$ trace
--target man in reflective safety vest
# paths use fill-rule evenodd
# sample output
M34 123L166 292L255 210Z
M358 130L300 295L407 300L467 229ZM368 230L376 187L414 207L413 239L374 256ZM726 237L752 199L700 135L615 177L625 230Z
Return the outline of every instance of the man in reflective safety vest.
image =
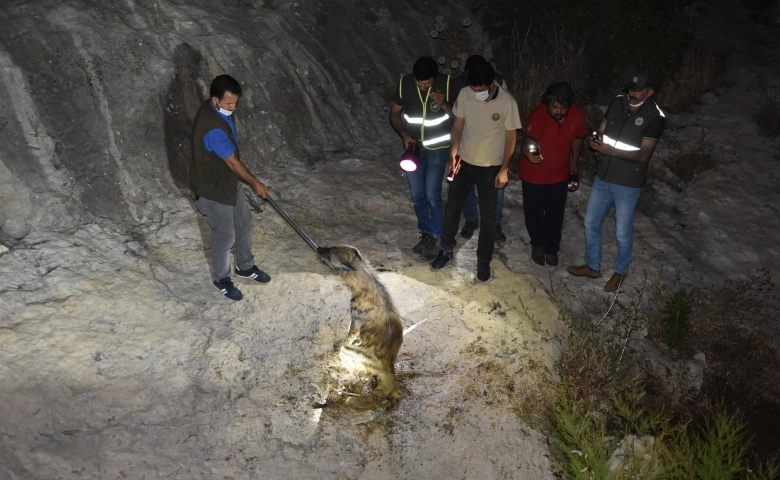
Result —
M438 64L432 58L422 57L415 62L412 73L402 77L396 89L390 112L390 123L401 137L405 148L413 148L418 157L419 165L415 171L407 173L411 194L421 236L419 242L411 250L425 259L433 259L438 251L444 212L441 192L444 172L447 163L452 123L450 96L450 76L438 72Z
M573 275L594 278L601 278L601 227L610 208L615 204L616 238L618 252L613 274L605 286L605 291L616 292L626 276L631 259L633 243L633 220L642 185L647 175L649 161L666 124L665 115L652 98L655 84L646 69L634 73L622 89L628 95L620 95L611 103L596 133L597 138L588 140L590 148L596 151L597 169L585 217L585 265L568 267L568 271Z

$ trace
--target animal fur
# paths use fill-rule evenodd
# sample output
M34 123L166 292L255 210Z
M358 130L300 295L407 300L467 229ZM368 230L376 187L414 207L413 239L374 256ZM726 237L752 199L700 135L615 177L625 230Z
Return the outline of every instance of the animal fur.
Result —
M328 248L318 247L318 255L332 269L338 271L352 292L352 296L350 308L351 322L348 334L338 351L341 365L352 374L360 378L368 378L371 387L376 387L376 392L384 397L396 399L402 395L403 387L396 377L394 367L402 341L403 329L400 316L384 286L377 278L374 270L362 257L356 248L349 246L336 246Z

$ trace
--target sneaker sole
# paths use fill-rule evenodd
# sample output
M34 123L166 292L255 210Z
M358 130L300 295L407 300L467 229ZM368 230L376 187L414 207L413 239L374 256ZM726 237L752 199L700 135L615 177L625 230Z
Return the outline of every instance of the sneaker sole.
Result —
M270 279L267 281L259 281L254 278L250 277L244 277L237 274L236 273L236 278L253 281L255 283L262 284L262 285L270 283L271 279Z
M245 276L241 275L237 272L234 271L236 278L238 278L246 280L250 280L256 283L263 284L265 284L270 283L271 279L270 277L269 280L265 281L260 281L256 279L257 275L253 274L249 276Z

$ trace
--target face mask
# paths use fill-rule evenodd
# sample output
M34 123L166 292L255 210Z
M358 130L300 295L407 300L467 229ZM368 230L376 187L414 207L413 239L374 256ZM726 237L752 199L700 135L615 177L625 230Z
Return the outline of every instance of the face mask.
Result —
M233 114L233 111L223 109L220 105L218 100L217 104L219 113L221 113L221 114L229 117L230 116Z
M484 101L488 98L490 93L489 90L482 91L480 92L476 92L472 90L472 93L477 100L480 101Z

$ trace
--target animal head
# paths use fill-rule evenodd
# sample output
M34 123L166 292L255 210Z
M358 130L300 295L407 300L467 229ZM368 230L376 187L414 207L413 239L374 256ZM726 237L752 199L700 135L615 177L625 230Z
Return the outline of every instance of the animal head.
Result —
M318 247L317 251L321 260L333 270L346 272L355 271L359 268L359 264L363 262L361 254L355 247L344 245L329 247Z

